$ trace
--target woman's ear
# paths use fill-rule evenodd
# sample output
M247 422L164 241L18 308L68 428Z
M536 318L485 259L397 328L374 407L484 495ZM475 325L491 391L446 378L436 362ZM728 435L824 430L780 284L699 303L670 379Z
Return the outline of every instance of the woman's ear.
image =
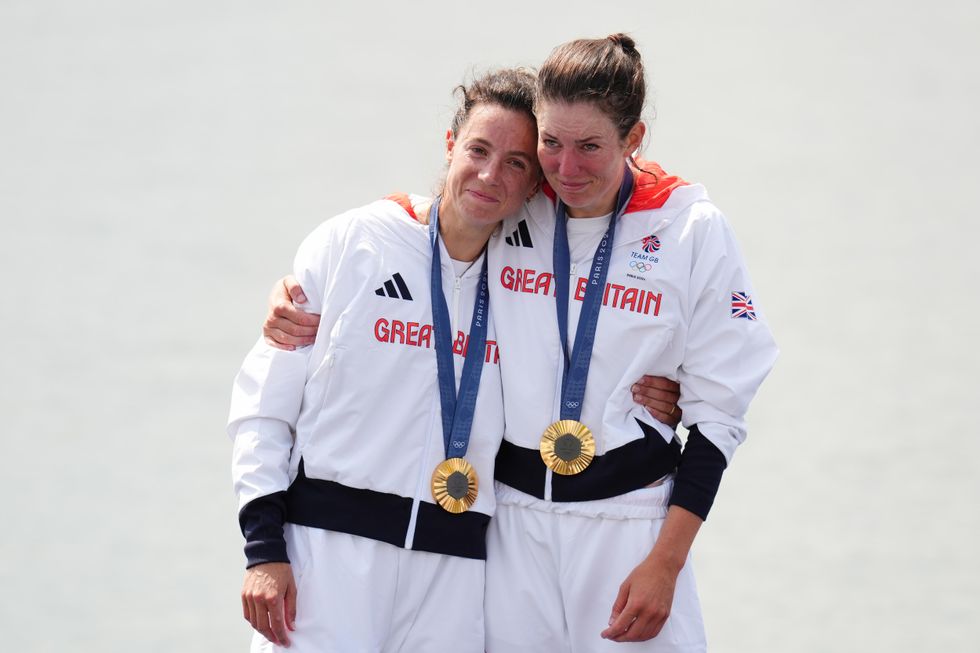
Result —
M633 155L641 147L646 130L645 122L638 121L626 136L626 150L625 155L628 157Z

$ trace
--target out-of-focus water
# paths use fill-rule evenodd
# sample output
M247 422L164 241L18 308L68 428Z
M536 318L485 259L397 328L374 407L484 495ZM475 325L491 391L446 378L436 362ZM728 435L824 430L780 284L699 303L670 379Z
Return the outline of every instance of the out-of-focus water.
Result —
M978 634L980 483L978 227L978 99L980 95L980 8L964 0L935 6L906 2L586 3L321 3L4 0L0 7L0 247L3 389L0 395L0 478L7 531L0 541L0 649L14 651L243 651L249 637L237 597L243 562L228 468L230 444L223 434L231 377L258 332L267 289L289 266L295 244L323 218L395 190L427 192L441 173L441 141L453 106L449 91L467 72L493 65L536 65L560 41L618 31L632 32L647 60L656 109L647 155L689 179L704 182L735 225L783 355L752 409L750 440L737 454L695 553L711 649L718 652L975 651Z

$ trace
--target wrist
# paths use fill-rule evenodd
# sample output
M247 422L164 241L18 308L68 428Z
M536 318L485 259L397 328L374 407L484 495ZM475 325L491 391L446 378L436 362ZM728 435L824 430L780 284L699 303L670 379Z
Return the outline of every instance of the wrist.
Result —
M687 556L686 552L680 552L656 545L647 558L647 562L652 565L669 570L674 576L678 575L686 562Z

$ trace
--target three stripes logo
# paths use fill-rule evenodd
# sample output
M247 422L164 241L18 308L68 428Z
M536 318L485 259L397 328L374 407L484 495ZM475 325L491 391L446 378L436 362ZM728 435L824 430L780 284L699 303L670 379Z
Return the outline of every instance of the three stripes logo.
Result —
M375 290L375 294L379 296L386 296L390 298L401 299L412 301L412 296L407 286L400 273L395 273L392 278L384 282L383 286Z
M533 244L531 238L527 225L526 220L522 219L518 224L517 229L509 236L505 237L505 241L508 245L525 247L529 248L533 248Z

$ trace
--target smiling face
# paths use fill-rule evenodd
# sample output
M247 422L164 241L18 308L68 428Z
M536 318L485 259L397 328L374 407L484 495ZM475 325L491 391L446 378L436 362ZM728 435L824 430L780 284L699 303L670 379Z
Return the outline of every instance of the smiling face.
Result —
M536 130L533 121L525 114L491 104L481 104L473 108L455 138L447 133L447 159L449 166L443 196L444 211L449 218L460 222L459 227L483 229L492 228L503 219L517 212L521 206L537 189L540 178L540 171L535 154Z
M645 132L645 125L640 121L622 139L613 121L594 104L586 101L568 103L544 100L537 105L538 139L537 153L545 178L566 205L570 217L597 217L613 211L623 175L625 159L639 147Z

